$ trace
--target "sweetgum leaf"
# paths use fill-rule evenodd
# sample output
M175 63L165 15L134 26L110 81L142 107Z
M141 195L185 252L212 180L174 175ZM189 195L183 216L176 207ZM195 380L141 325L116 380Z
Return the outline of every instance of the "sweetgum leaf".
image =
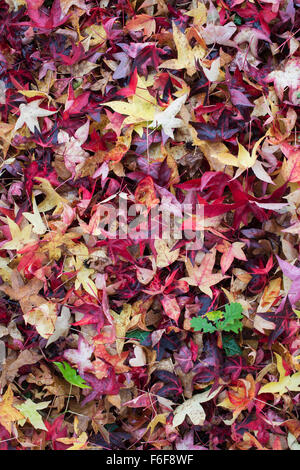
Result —
M228 356L240 355L242 354L242 350L241 349L232 336L222 336L222 344L227 357Z
M0 307L0 450L130 449L211 450L285 450L299 447L300 425L298 414L300 383L300 146L300 113L299 0L180 0L176 1L146 0L2 0L0 8Z
M71 367L67 362L63 361L63 363L59 362L54 362L54 363L59 369L66 381L67 381L71 384L76 386L80 388L91 388L91 387L87 385L85 381L81 376L77 374L76 370Z
M142 342L148 337L151 332L139 330L134 330L127 332L125 336L128 338L131 338L139 340Z

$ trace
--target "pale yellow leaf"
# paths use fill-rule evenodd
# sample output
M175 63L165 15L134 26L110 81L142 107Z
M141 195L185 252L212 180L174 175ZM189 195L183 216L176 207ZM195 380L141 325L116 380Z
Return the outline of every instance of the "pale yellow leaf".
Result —
M290 375L286 375L285 376L286 372L283 366L282 358L278 353L274 352L277 362L277 369L279 373L279 382L270 382L266 384L260 389L259 394L264 393L270 393L282 395L289 392L300 392L300 372Z
M18 225L11 219L8 216L6 219L9 227L12 238L13 239L5 243L2 247L7 250L19 250L31 242L35 242L37 238L33 238L31 234L32 230L32 225L28 224L21 230Z
M205 392L195 395L191 398L187 400L182 404L177 407L174 412L173 423L174 427L181 425L184 421L186 416L189 417L193 425L203 425L206 416L203 408L200 403L207 402L213 398L219 393L220 387L218 387L215 391L211 393L211 388Z
M33 227L32 231L37 234L41 235L45 233L47 229L47 228L43 221L39 211L34 196L32 201L33 209L33 214L28 212L23 212L23 216L33 225Z
M173 21L172 26L173 32L173 36L177 51L177 59L171 59L164 62L160 64L159 68L165 68L179 70L186 69L189 76L193 75L196 71L196 67L195 65L197 60L201 60L205 55L205 49L199 45L196 45L193 49L190 45L185 33L181 32L181 31Z
M57 304L49 301L40 305L39 306L24 314L24 319L26 324L30 324L34 326L39 334L44 338L48 339L52 335L54 331L57 317Z
M157 239L154 243L155 248L157 252L156 264L158 268L162 268L168 266L174 262L175 261L176 261L179 255L179 249L173 250L171 252L171 248L168 245L166 241L162 239Z

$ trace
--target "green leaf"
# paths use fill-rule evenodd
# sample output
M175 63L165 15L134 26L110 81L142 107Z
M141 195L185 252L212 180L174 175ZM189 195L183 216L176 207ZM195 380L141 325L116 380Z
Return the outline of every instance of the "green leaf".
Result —
M144 331L136 329L126 333L126 337L129 338L131 338L139 340L142 342L143 341L148 337L151 332L149 331Z
M215 321L223 318L224 315L223 312L219 311L211 311L209 312L208 312L204 315L211 321Z
M73 81L72 85L74 90L75 90L82 84L82 80L80 79L78 80L73 80Z
M110 424L105 424L104 426L106 430L107 428L107 431L112 432L116 430L117 428L118 430L118 426L114 423Z
M242 18L237 14L235 14L234 21L235 24L237 25L241 25L242 23Z
M205 318L203 317L195 317L191 319L191 326L193 327L194 331L202 331L205 333L214 333L212 332L216 331L216 327Z
M227 336L229 335L223 336L222 334L222 342L223 346L226 356L242 355L242 351L241 349L232 336Z
M300 311L295 309L293 309L294 313L296 314L299 319L300 317ZM299 99L300 97L300 92L299 94Z
M243 309L241 304L239 303L232 303L225 306L224 320L222 323L222 330L225 331L232 331L236 333L242 329L242 325L241 321L243 317L242 313Z
M81 376L77 374L76 370L71 367L68 363L64 361L63 363L59 362L54 362L54 363L59 369L66 381L67 381L71 384L81 388L91 388L91 387L87 385L85 381Z
M242 313L243 309L242 305L239 303L233 303L225 305L225 311L224 318L232 319L236 320L237 319L242 319L243 317Z
M220 325L222 326L217 325L217 329L220 331L231 332L233 332L237 334L242 329L242 325L240 322L231 324L229 324L222 322L224 323Z
M205 333L212 333L215 331L222 331L238 333L242 328L242 323L241 321L243 317L242 313L243 309L241 303L233 303L225 305L225 312L217 311L213 311L206 313L206 315L202 317L195 317L191 319L191 325L195 331L202 331Z
M43 421L41 415L36 410L41 410L47 408L51 401L37 403L34 403L31 399L27 399L23 404L15 406L22 414L25 418L24 420L20 420L19 423L22 427L24 425L27 419L32 425L35 429L39 429L47 431L47 429Z

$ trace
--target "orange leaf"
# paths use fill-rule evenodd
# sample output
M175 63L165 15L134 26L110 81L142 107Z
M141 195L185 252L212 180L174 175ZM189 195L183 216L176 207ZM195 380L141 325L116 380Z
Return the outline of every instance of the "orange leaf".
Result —
M12 430L12 423L19 420L24 419L24 417L13 405L13 393L11 389L10 384L4 394L0 403L0 422L3 427L7 430L10 434Z
M216 251L214 248L213 250L205 255L202 261L200 266L193 266L190 260L188 258L186 265L189 277L184 278L180 279L189 283L187 284L194 286L198 286L200 290L209 296L212 297L211 287L219 282L223 279L229 277L219 273L211 273L215 263Z
M153 180L151 176L147 176L140 181L136 189L135 194L135 199L137 203L145 205L149 209L152 207L156 206L159 202L159 200L156 196L156 194Z
M112 355L108 352L104 345L100 344L97 344L97 345L94 352L95 356L103 361L107 362L113 366L115 370L116 373L123 373L128 372L129 368L129 367L124 365L124 361L125 361L129 353L129 351L125 351L120 354Z
M129 31L138 31L143 30L144 37L147 38L152 35L155 31L156 27L156 23L154 18L153 18L149 15L145 14L141 14L139 15L138 15L134 18L128 21L126 25L126 29Z

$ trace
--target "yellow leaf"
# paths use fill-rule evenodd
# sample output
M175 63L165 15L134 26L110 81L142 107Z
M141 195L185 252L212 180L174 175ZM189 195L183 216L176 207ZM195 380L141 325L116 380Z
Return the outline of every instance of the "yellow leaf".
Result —
M28 323L31 325L35 326L37 331L42 337L47 339L53 334L57 317L57 305L50 301L42 304L28 312L24 314L24 319L26 324Z
M209 163L211 168L215 171L225 171L225 165L228 171L229 165L233 165L237 162L237 158L231 154L225 144L218 142L210 142L203 140L199 139L197 136L196 130L189 125L189 130L193 139L193 144L199 147L204 154Z
M295 314L296 314L299 319L300 317L300 311L295 309L293 310Z
M65 438L59 438L55 440L59 442L60 442L67 445L72 444L67 450L80 450L85 449L87 445L88 437L86 432L82 432L79 437Z
M0 404L0 424L5 427L5 428L10 434L12 430L12 423L19 420L23 419L24 417L13 405L13 392L10 385L9 385L6 392L2 397Z
M11 219L8 216L6 219L11 233L12 239L4 244L2 248L9 250L19 250L31 242L37 241L36 239L31 237L32 225L28 224L21 230L18 225Z
M172 23L173 32L173 36L177 51L177 59L168 60L159 65L159 68L165 68L179 70L186 69L189 76L193 75L196 71L195 64L196 60L201 60L205 55L205 49L199 45L196 45L193 49L190 45L188 40L183 32L176 26L175 22Z
M180 425L184 422L186 415L189 417L193 425L203 425L206 416L203 408L200 403L207 402L213 398L219 393L220 387L218 387L215 391L211 393L211 388L205 392L195 395L191 398L187 400L182 404L177 407L174 412L173 425L175 427Z
M252 150L251 155L245 147L238 142L238 156L236 157L227 152L216 155L216 158L223 163L228 165L232 165L238 167L243 170L250 168L255 164L257 157L257 151L258 147L261 142L266 136L264 136L256 142Z
M62 247L65 246L69 249L75 245L75 242L72 240L78 238L82 235L74 232L70 232L63 234L58 231L56 232L52 231L47 233L46 233L43 239L43 243L40 249L43 252L48 252L49 258L57 260L61 257Z
M107 38L106 32L102 25L100 25L92 24L92 25L84 29L84 34L88 35L90 40L89 45L91 46L95 46L99 44L101 44L105 45L105 42Z
M258 308L257 311L261 313L267 312L278 297L280 293L280 291L282 279L280 277L270 281L268 285L265 288L262 296L260 300L260 303Z
M88 10L88 5L85 4L85 0L61 0L60 3L61 8L63 15L66 15L71 7L74 6L82 10Z
M252 160L252 159L249 152L244 146L239 143L238 144L238 155L237 160L238 158L237 166L239 166L245 168L249 168L256 162Z
M16 8L22 5L26 5L26 1L24 0L6 0L6 3L9 5L10 9L9 11L15 10L15 11L19 8Z
M25 96L30 98L38 96L43 96L49 100L47 101L51 101L52 99L47 93L37 90L18 90L18 93L22 94Z
M63 210L63 205L69 203L66 199L62 197L55 191L50 183L47 179L40 177L35 177L35 179L41 183L34 188L38 189L46 195L46 197L38 206L38 210L41 212L45 212L55 208L53 215L58 213Z
M128 102L120 101L113 101L105 103L105 106L108 106L118 113L129 116L123 121L123 126L130 124L135 124L148 121L154 121L154 116L156 111L162 109L157 106L156 101L150 94L147 89L147 82L143 78L138 76L138 80L137 85L136 92L133 96L128 98Z
M47 229L47 228L42 219L36 203L35 199L34 197L32 201L33 207L33 214L32 214L28 212L23 212L23 216L33 225L33 227L32 231L37 234L41 235L45 233Z
M73 422L74 430L75 434L78 435L80 434L79 429L79 421L78 416L75 416L74 419L74 424Z
M3 279L5 283L7 283L11 281L11 277L12 269L7 265L12 261L8 258L4 258L0 257L0 274Z
M47 431L47 429L43 421L41 415L37 411L47 408L51 401L36 403L34 403L31 399L27 399L23 404L15 406L22 412L22 419L19 420L19 425L23 426L27 420L32 424L35 429L39 429Z
M124 304L121 314L117 314L117 313L111 310L110 312L114 320L114 322L116 330L116 345L117 353L120 355L123 349L124 344L125 340L125 336L129 326L132 313L132 309L131 305L127 304Z
M229 410L232 411L233 414L231 419L225 420L224 421L226 425L232 425L240 414L242 410L238 407L237 406L232 404L227 395L225 398L225 399L220 402L217 406L221 406L221 407Z
M14 124L10 124L6 123L0 121L0 138L2 141L2 146L3 158L5 159L13 136ZM2 161L2 162L0 166L1 169L3 165L7 164L11 164L15 159L15 157L11 157L6 160Z
M94 297L98 298L98 292L95 284L90 278L91 275L95 273L94 269L87 268L83 265L82 265L77 273L77 277L75 281L75 290L79 289L80 285L82 285L83 289L89 294Z
M238 166L243 169L251 168L255 163L257 158L257 150L262 140L267 136L265 135L257 141L253 147L251 154L251 157L249 152L239 143L239 150L237 160L238 158Z
M187 15L193 17L193 23L201 26L202 25L206 22L207 14L207 10L204 4L202 3L198 3L197 8L195 8L187 12L184 13Z
M291 183L296 183L300 182L300 151L294 151L296 152L291 152L288 159L285 158L283 162L280 174L281 174L284 179L285 183L287 181Z
M130 97L128 103L121 101L117 101L105 103L105 105L111 107L115 111L119 113L125 115L130 116L124 120L125 124L131 124L138 123L146 121L153 121L155 113L155 106L151 103L146 102L142 102L133 98L131 100Z
M87 247L85 244L81 243L77 243L76 245L69 247L68 246L68 251L73 255L81 259L81 265L83 264L85 260L87 260L89 256L89 252ZM79 269L79 264L78 267L77 269Z
M283 395L289 391L300 392L300 372L298 372L289 376L285 376L285 370L283 366L282 358L278 353L274 353L276 357L277 363L277 369L279 373L279 382L270 382L265 385L260 389L259 394L264 393L270 393Z
M255 396L255 382L253 377L249 373L245 379L239 379L236 386L230 386L230 396L228 390L227 395L224 400L219 403L217 405L230 410L234 413L230 420L224 420L225 425L232 425L243 410L247 408L254 398Z
M164 413L160 414L157 414L147 427L147 430L150 429L150 436L151 436L156 426L160 423L164 425L166 424L166 418L168 414L169 413Z

